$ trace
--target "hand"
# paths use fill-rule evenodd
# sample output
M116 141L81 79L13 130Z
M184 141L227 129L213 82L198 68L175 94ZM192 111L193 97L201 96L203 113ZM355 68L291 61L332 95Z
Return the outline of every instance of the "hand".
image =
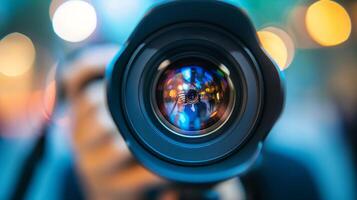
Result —
M72 117L72 130L73 148L75 153L76 163L85 188L85 194L91 199L140 199L145 189L156 185L163 184L163 180L145 169L140 165L134 161L124 142L113 123L111 118L105 107L104 94L104 85L102 81L98 81L91 84L82 92L77 94L71 103Z
M87 50L74 60L67 62L61 77L63 87L70 109L71 136L73 147L76 166L78 170L83 187L85 196L89 199L141 199L144 191L149 188L159 185L166 184L163 180L145 169L135 161L126 147L125 143L118 132L106 108L104 81L99 78L104 76L104 68L117 51L117 48L104 46L104 47L95 48Z

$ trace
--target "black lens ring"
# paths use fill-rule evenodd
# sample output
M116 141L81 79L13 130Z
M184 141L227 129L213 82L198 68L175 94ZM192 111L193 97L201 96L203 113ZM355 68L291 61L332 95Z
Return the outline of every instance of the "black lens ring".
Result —
M170 46L176 50L173 51L169 49L162 52L160 58L153 57L148 63L149 66L158 66L156 64L168 59L174 62L180 59L191 56L209 60L215 63L219 63L217 57L225 65L227 65L226 58L220 56L218 57L218 50L216 55L216 59L211 55L207 52L203 53L205 50L215 52L216 47L207 43L203 44L197 41L182 41L174 43ZM237 121L239 119L241 114L240 110L242 103L241 99L233 97L234 100L232 101L233 105L231 107L232 109L230 113L228 113L228 119L215 131L208 133L201 137L188 137L184 138L178 134L174 133L175 129L171 130L165 127L165 130L162 130L163 133L172 138L176 141L180 141L189 144L202 143L210 141L225 132L230 123L232 123L233 118L232 120L231 116L235 116ZM151 101L147 106L146 112L151 116L149 117L160 129L160 121L159 117L155 111L155 107L152 101L154 100L152 91L146 90L144 97L151 97L149 98L143 102ZM236 70L231 70L234 71L232 79L232 85L237 87L233 94L243 97L245 89L243 80L240 80L240 77L236 75L241 73ZM150 78L160 76L154 68L148 68L148 70L144 72L145 76L144 78L143 85L150 85L149 89L155 87L157 80ZM189 43L190 49L185 49ZM166 134L166 130L170 130L170 133ZM184 51L184 53L179 53L180 51Z
M143 144L156 154L171 161L183 164L201 164L211 162L223 157L239 147L249 135L258 119L260 112L262 93L261 77L256 63L244 46L237 41L232 39L225 31L218 30L217 28L205 25L191 24L179 25L169 28L157 34L150 40L144 43L134 55L131 60L124 76L123 95L123 106L127 120L130 124L133 133L138 139ZM137 67L145 65L149 58L141 59L146 57L155 55L155 45L160 45L157 49L161 49L164 45L165 35L169 40L174 38L177 42L177 37L184 36L190 38L194 38L209 42L211 39L219 41L212 41L219 44L223 42L225 48L229 47L232 56L240 63L244 61L246 66L242 68L249 72L245 78L254 79L246 82L254 87L248 90L252 98L249 102L251 107L244 112L245 116L244 120L229 128L231 130L223 137L216 141L212 141L209 143L190 145L172 140L166 140L153 124L147 123L147 117L140 106L135 104L136 101L142 102L140 90L135 92L132 88L138 88L142 74L142 70L137 71ZM134 124L139 124L140 121L141 126L134 126ZM160 41L154 41L160 37ZM241 135L236 132L242 131ZM240 129L237 126L246 128ZM205 34L201 34L202 30ZM165 41L169 43L173 41ZM181 32L184 31L186 35Z
M167 58L178 59L182 56L190 55L203 56L206 58L214 60L215 59L207 54L201 54L206 51L211 50L216 53L216 55L223 53L218 51L219 47L209 43L210 42L204 41L204 47L202 41L199 42L200 48L195 50L197 51L192 53L192 48L191 50L178 48L181 46L187 46L187 43L191 47L199 41L189 40L184 40L182 41L177 41L172 43L166 47L161 49L160 53L155 54L154 56L147 61L147 66L143 74L143 80L140 87L148 86L149 88L153 87L155 80L151 78L154 77L157 71L155 67L149 67L152 66L157 66L163 61ZM215 132L211 134L204 137L192 138L187 138L179 136L175 134L169 133L167 134L168 130L164 127L161 124L158 120L153 110L154 110L151 104L151 99L149 98L152 94L150 90L143 90L144 93L142 102L146 108L145 112L148 116L147 115L147 120L151 121L163 134L163 135L174 141L177 141L188 144L199 144L212 142L218 136L223 137L222 133L226 132L234 120L231 118L227 121L225 125ZM234 108L232 115L237 117L236 119L240 118L241 113L240 109L243 102L241 102L238 98L235 102ZM238 90L244 93L245 90L244 81L237 78L232 78L233 84L240 87ZM233 69L235 74L241 74L238 70ZM222 61L227 59L226 58L220 57ZM170 48L173 48L177 51L171 51ZM183 50L186 52L180 54L181 50ZM223 63L227 65L229 63Z

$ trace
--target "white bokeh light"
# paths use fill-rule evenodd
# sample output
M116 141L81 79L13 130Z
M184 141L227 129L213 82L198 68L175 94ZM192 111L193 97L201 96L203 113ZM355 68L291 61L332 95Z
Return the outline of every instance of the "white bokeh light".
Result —
M84 1L78 0L71 0L64 3L58 7L54 14L52 24L53 22L53 27L56 34L63 39L70 42L79 42L84 40L88 38L94 31L96 27L97 23L97 17L96 12L92 5Z

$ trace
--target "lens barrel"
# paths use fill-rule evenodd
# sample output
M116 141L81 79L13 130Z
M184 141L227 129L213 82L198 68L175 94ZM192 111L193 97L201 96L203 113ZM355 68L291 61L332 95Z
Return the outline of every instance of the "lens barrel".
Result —
M107 95L109 109L118 128L135 157L146 167L159 175L174 181L189 183L210 183L224 180L244 172L251 166L261 149L262 143L282 111L284 100L284 91L282 77L278 68L261 48L254 27L243 11L232 5L219 1L191 0L189 1L174 1L160 5L152 9L139 24L126 45L108 68L106 76L108 83Z

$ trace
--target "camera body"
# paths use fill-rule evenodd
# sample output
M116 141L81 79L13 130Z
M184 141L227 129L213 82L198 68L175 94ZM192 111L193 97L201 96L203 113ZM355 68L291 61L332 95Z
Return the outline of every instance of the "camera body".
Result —
M133 154L146 168L163 177L176 182L197 184L218 182L238 175L246 171L253 164L260 152L264 140L283 110L284 100L284 86L280 70L263 50L259 43L254 27L245 13L235 6L219 1L195 0L173 1L159 5L149 11L139 24L125 45L108 68L106 73L108 106L116 125Z

